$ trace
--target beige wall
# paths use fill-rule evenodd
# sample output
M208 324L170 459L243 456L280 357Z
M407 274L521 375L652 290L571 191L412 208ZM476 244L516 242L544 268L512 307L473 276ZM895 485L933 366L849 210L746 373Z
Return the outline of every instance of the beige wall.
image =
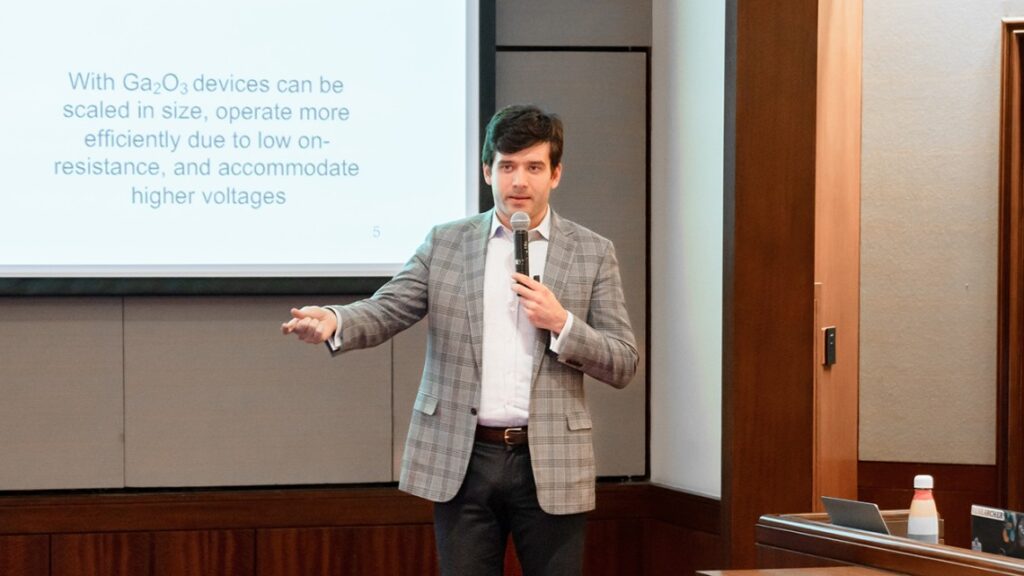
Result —
M864 59L863 82L860 460L995 464L995 400L999 81L1001 17L1024 14L1024 3L993 0L864 0Z

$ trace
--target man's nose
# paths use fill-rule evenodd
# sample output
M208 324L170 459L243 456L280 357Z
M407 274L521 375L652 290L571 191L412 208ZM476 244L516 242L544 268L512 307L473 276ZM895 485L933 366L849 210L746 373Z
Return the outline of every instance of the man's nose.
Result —
M521 169L518 169L513 172L512 179L512 185L518 187L525 186L526 182L526 176L525 171Z

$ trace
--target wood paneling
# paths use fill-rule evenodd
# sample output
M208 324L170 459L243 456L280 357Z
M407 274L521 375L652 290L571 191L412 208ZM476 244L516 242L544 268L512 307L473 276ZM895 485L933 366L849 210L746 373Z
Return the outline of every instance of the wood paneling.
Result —
M340 488L336 489L173 492L154 494L103 494L9 497L0 499L0 533L69 533L165 530L190 530L303 526L376 525L432 522L431 503L390 488Z
M619 576L625 574L642 574L644 558L644 520L630 518L622 520L600 520L588 522L583 573L589 576Z
M1000 189L999 244L997 374L997 463L999 474L1001 502L1011 509L1024 509L1024 182L1021 177L1024 160L1024 134L1022 130L1022 106L1024 99L1022 64L1024 21L1004 21L1002 43L1002 92L1000 138Z
M945 523L945 542L952 546L969 547L971 539L970 516L971 503L998 507L998 472L995 466L886 462L859 462L859 477L858 499L877 503L882 510L904 509L909 508L913 495L913 477L918 474L931 474L935 480L934 496L939 513Z
M720 501L655 485L651 485L648 498L651 517L656 520L693 531L711 534L719 534L721 530L721 505Z
M153 554L157 574L170 576L200 574L204 576L247 576L254 573L255 565L255 533L249 529L236 531L201 531L156 533L153 539Z
M182 576L196 574L207 576L252 576L254 569L254 554L253 533L249 531L190 531L186 532L135 532L96 534L54 535L52 548L53 576Z
M176 576L180 574L239 576L243 575L398 574L435 574L437 570L433 536L431 503L390 488L343 488L234 491L175 492L152 494L8 495L0 499L0 574L51 575L70 576ZM680 567L720 568L719 502L646 483L598 484L597 507L588 517L585 569L587 575L676 574ZM506 556L506 576L521 575L512 546Z
M804 554L783 548L764 545L759 543L757 547L757 566L796 568L794 569L830 566L839 566L843 564L824 557Z
M49 576L50 572L49 557L49 536L8 536L0 538L0 574L26 576Z
M861 37L862 3L843 0L820 0L818 19L818 73L815 187L815 286L815 320L812 335L815 341L814 376L814 489L811 509L821 510L820 495L854 498L857 492L859 376L861 101ZM836 363L824 366L824 336L822 330L827 327L836 327Z
M75 534L54 536L52 542L52 576L123 576L148 575L153 573L154 559L151 552L153 534L149 533L110 533L106 534Z
M258 535L258 576L330 576L340 574L357 574L363 576L426 576L437 574L432 527L428 525L382 526L306 529L261 530Z
M713 569L726 567L721 529L722 506L720 501L658 486L653 484L649 490L648 505L650 517L644 527L644 565L642 573L650 576L688 574L700 569Z
M751 567L755 564L754 526L761 513L808 510L812 508L813 450L813 313L818 0L732 0L728 9L735 15L734 29L726 32L735 44L734 133L727 118L726 157L734 153L734 184L726 177L723 350L723 544L733 567Z
M859 188L861 4L828 0L730 0L727 4L725 247L723 346L723 498L722 537L731 567L743 568L755 565L754 526L760 514L813 510L821 493L850 496L856 494L859 279ZM837 364L824 369L819 362L821 327L838 327Z
M719 535L681 527L677 524L655 520L649 520L646 527L646 553L644 569L641 573L647 576L676 576L682 574L693 574L696 570L721 568L725 565L722 556L722 543Z

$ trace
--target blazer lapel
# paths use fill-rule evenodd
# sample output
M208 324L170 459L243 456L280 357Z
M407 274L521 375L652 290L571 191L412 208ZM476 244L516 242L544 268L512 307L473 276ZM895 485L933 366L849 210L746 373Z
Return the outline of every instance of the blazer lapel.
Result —
M470 339L474 355L478 368L482 367L483 306L484 288L484 274L486 258L486 250L493 213L493 209L480 215L475 221L475 226L468 227L463 234L463 244L465 248L465 259L467 310L469 318L470 334Z
M572 228L562 225L559 217L552 210L551 217L551 232L542 281L561 303L568 279L568 273L571 268L576 249L576 242ZM546 331L541 331L537 338L533 358L533 377L532 382L536 383L542 361L550 345L550 333Z

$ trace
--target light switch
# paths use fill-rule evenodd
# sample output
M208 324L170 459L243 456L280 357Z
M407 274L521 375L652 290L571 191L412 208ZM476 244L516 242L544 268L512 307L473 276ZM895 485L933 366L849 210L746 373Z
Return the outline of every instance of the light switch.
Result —
M830 366L836 363L836 327L834 326L822 328L824 338L823 347L824 353L823 364L826 366Z

